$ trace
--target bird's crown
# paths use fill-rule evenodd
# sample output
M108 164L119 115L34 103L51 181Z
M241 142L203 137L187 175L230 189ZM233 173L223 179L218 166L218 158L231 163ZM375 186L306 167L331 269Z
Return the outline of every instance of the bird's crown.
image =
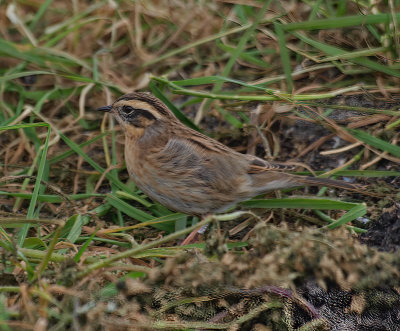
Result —
M121 124L127 125L131 125L138 128L144 128L152 124L158 120L162 121L165 120L169 121L176 120L175 115L168 109L166 105L159 100L159 99L148 93L140 92L136 92L127 94L120 97L111 105L98 108L97 110L111 112Z

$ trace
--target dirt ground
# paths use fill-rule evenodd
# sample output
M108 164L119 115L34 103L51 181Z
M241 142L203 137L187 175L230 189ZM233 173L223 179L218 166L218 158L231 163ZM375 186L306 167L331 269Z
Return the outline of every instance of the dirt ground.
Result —
M394 148L400 144L399 113L400 101L396 9L388 9L386 2L367 4L357 1L317 2L308 1L272 2L256 23L263 1L52 1L0 2L0 177L0 330L88 330L269 330L400 331L400 176L380 176L380 171L400 172L399 150L392 154L351 136L346 130L356 129ZM322 196L346 202L365 203L367 214L330 231L327 218L338 220L346 211L330 210L323 215L309 208L247 208L243 203L234 210L249 212L229 221L214 221L195 243L182 248L183 236L151 246L162 239L192 225L194 218L180 215L177 222L142 224L171 216L171 212L144 197L130 180L124 164L124 136L119 126L94 110L129 91L159 91L205 133L239 152L253 154L266 159L296 165L298 173L312 175L349 165L346 170L369 171L368 175L342 175L338 179L365 185L366 189L355 192L328 188ZM30 208L44 144L48 128L52 129L39 199ZM321 190L315 186L267 193L264 198L297 197L316 197ZM278 26L289 26L284 40L292 75L285 73ZM363 22L332 29L331 21L363 14ZM291 23L308 23L312 18L329 23L327 27L293 30ZM347 89L335 97L318 98L299 103L295 96L329 94ZM102 266L101 262L136 248L141 252L122 257ZM273 94L279 101L249 101L253 95L268 97ZM18 241L29 214L31 223L25 240ZM174 82L200 78L201 82L181 84L188 90L181 91ZM360 66L351 52L367 51ZM343 58L325 51L336 47ZM216 90L216 79L229 78ZM48 126L17 127L47 122Z

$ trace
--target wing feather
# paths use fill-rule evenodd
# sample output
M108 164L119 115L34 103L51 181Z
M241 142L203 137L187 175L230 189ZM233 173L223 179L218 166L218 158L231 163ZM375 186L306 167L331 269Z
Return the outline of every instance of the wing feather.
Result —
M295 166L277 163L272 163L262 159L254 156L246 155L249 160L249 166L248 173L251 174L256 174L261 173L267 171L287 171L294 170Z

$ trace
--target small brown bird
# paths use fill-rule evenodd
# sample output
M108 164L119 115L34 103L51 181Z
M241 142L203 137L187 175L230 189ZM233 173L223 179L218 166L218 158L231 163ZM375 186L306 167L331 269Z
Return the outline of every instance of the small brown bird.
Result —
M339 181L322 178L307 177L289 174L283 171L291 168L284 165L269 162L252 155L239 153L213 139L183 125L167 107L160 100L148 93L137 92L124 95L119 98L111 105L98 108L98 110L110 112L117 120L125 131L125 158L128 172L138 186L147 196L172 210L191 215L201 216L206 214L223 212L237 203L269 191L306 185L323 186L330 186L350 190L357 190L359 186Z

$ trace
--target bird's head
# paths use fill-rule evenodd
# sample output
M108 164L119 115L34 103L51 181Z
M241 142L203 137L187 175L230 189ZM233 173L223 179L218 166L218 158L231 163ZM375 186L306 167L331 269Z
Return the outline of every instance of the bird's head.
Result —
M98 108L97 110L111 113L120 124L127 134L131 134L137 137L143 135L145 131L149 128L157 129L159 127L164 127L172 123L176 123L177 120L174 114L160 100L148 93L138 92L126 94L120 97L111 105Z

